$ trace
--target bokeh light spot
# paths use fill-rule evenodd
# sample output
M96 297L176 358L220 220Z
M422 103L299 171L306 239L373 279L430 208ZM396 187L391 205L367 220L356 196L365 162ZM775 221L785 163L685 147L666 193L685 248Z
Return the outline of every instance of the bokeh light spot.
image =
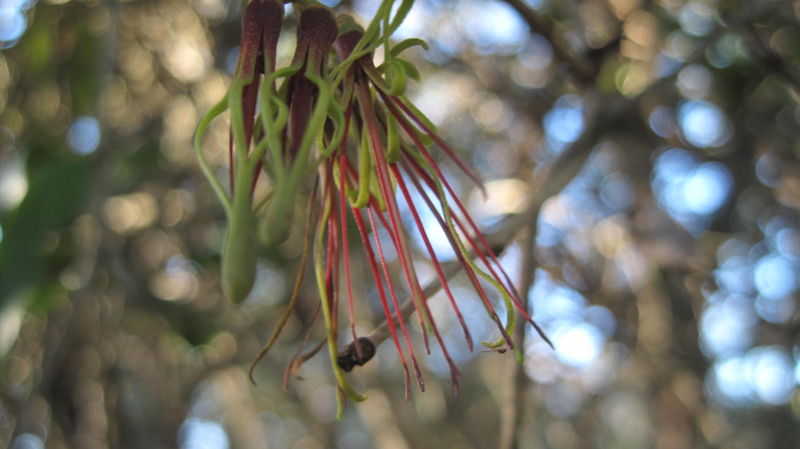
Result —
M38 435L30 433L25 433L16 437L13 441L9 447L9 449L44 449L45 446L42 440Z
M711 375L713 386L716 391L718 400L728 405L734 405L745 404L753 400L753 392L746 375L746 366L742 357L734 357L729 359L723 360L714 364Z
M180 449L229 449L229 440L227 434L222 426L217 422L196 418L188 418L181 426L179 433Z
M701 346L705 353L712 357L726 357L737 353L747 348L752 343L752 334L755 324L755 319L751 305L744 298L734 297L717 304L712 304L702 314L700 330L701 334Z
M760 347L749 351L747 359L754 389L760 399L767 404L779 405L787 403L794 388L794 383L792 373L792 364L788 355L780 347Z
M699 101L688 101L681 106L678 113L679 121L682 130L688 142L697 147L717 147L726 143L730 137L730 128L727 119L721 110L716 106L710 103L697 100Z
M567 328L561 332L557 332L553 337L557 356L562 362L575 367L583 367L594 361L600 353L604 339L600 331L593 325L586 323L582 323Z
M783 257L775 255L769 255L762 258L756 263L753 276L755 285L759 293L767 298L778 299L782 298L792 293L796 287L796 282L795 267Z
M733 179L727 167L717 162L698 163L696 156L685 150L673 148L659 155L654 166L653 188L659 201L672 216L691 231L696 232L703 231L710 221L709 217L718 211L726 202L732 189Z
M4 5L0 7L0 48L8 48L14 45L19 38L23 35L27 27L27 21L23 13L18 9Z
M567 144L574 142L584 130L583 106L579 98L572 95L567 95L560 98L555 104L554 108L547 113L544 118L544 126L547 136L548 142L555 151L559 152L565 148Z
M502 46L515 46L521 44L527 36L527 29L517 13L506 4L496 1L470 1L460 7L460 14L464 29L473 41L479 46L482 51L489 53L496 51Z
M25 165L21 158L12 156L9 161L8 157L0 167L0 210L5 210L12 209L18 206L28 192L28 180L25 169Z
M688 33L699 36L707 34L712 28L714 24L712 15L713 11L705 2L697 1L690 1L681 8L679 15L679 19L682 29Z
M732 182L732 178L725 166L716 162L709 162L701 165L689 176L683 184L683 195L686 208L693 213L704 215L714 213L724 204L731 189Z
M97 148L100 142L101 134L100 125L96 118L88 116L81 116L76 119L70 127L67 134L68 143L75 153L82 155L87 155L93 153Z

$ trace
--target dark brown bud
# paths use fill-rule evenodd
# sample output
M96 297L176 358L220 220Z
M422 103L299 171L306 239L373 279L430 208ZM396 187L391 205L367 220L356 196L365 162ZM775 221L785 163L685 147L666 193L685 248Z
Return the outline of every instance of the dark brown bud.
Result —
M376 354L376 349L373 343L369 338L363 337L359 337L358 339L346 346L344 350L337 355L337 363L339 367L345 371L349 372L356 366L362 366L368 362Z

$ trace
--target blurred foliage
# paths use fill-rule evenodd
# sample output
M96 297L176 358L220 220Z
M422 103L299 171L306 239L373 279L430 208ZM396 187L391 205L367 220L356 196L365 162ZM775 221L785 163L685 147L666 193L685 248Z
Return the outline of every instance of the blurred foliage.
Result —
M199 117L224 94L235 58L241 4L219 0L153 0L124 2L12 0L0 10L0 389L0 445L15 448L328 448L497 448L502 428L505 447L580 448L795 447L800 437L800 324L798 300L800 253L800 69L800 6L795 1L689 0L418 0L400 35L425 38L432 48L408 52L422 70L422 83L411 85L413 98L488 182L489 200L485 202L455 170L447 170L487 229L518 212L541 191L549 197L502 257L511 273L534 282L528 293L536 320L544 324L557 347L553 351L532 335L524 343L526 362L520 366L507 354L460 352L461 396L452 398L444 365L436 354L425 359L427 391L403 402L402 374L392 347L382 344L374 360L348 377L371 397L364 404L350 404L342 421L334 422L335 396L323 353L306 362L284 392L284 366L297 352L318 342L318 328L305 343L314 308L300 307L290 319L280 344L256 369L257 386L247 382L246 369L270 333L291 288L302 247L302 230L260 261L256 291L238 308L226 303L220 291L218 273L224 217L194 159L190 141ZM212 125L204 151L222 178L226 174L227 123ZM361 323L377 324L381 315L373 288L365 282L355 288L376 307L358 311ZM356 0L325 3L366 18L378 2ZM293 25L282 36L279 59L292 57ZM477 302L457 277L452 283L466 307ZM364 260L354 260L354 278L370 279ZM480 321L471 320L474 333L494 337ZM301 291L312 305L316 288L309 283ZM446 307L438 295L430 300L435 311Z

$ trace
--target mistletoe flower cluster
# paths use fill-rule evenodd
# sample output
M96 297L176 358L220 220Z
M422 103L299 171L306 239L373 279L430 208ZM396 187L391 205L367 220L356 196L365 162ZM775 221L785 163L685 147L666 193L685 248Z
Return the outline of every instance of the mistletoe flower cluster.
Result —
M288 67L276 68L276 51L284 13L282 0L251 0L244 12L239 60L228 94L201 121L195 141L200 164L225 208L228 224L222 259L222 288L227 297L237 304L249 295L254 285L257 247L279 244L289 234L292 212L301 192L314 185L309 194L316 205L310 208L314 269L333 372L339 389L340 412L343 396L358 401L366 399L349 385L343 373L369 360L376 350L371 340L356 334L356 299L352 284L351 257L363 257L367 262L389 330L404 371L407 398L410 391L410 364L421 390L425 386L399 298L401 287L410 296L427 353L431 352L428 333L432 334L449 366L455 391L458 387L458 372L427 302L413 263L408 234L418 234L464 336L467 348L473 351L473 340L420 215L425 211L432 214L455 253L462 268L500 334L498 340L482 344L496 350L512 349L520 357L511 336L518 313L539 331L490 246L439 167L434 152L440 151L480 186L480 180L437 133L434 125L404 95L406 80L420 77L413 65L399 56L404 49L426 43L411 38L391 46L389 38L407 15L414 0L402 0L392 15L393 0L384 0L366 31L345 16L337 18L324 6L301 6L294 57ZM230 186L227 192L213 174L200 150L203 133L215 117L230 109L231 129L229 142ZM338 352L341 324L340 309L346 309L351 342L343 353ZM257 203L252 195L259 176L269 176L272 186L268 197ZM496 312L485 285L489 285L504 299L506 314L504 321ZM402 282L395 281L384 255L390 250L398 254ZM362 255L356 255L347 229L356 227ZM413 229L407 229L399 213L402 203L411 214ZM383 45L385 61L377 67L373 61L373 51ZM297 297L296 288L282 321L287 318ZM378 238L382 229L389 237L388 242ZM281 324L266 348L272 346Z

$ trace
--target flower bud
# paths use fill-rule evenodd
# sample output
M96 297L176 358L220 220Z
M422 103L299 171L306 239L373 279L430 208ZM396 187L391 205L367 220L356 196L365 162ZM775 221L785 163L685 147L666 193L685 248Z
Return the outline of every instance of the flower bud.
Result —
M249 294L254 284L256 267L256 251L254 234L255 220L251 211L245 210L241 213L232 217L225 239L221 265L222 289L227 298L235 304L241 303Z

